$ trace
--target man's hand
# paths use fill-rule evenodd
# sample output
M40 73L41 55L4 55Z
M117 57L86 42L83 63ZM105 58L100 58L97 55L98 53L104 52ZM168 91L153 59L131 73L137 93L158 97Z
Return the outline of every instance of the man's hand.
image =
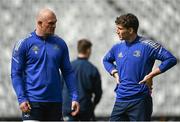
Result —
M79 113L80 107L79 103L76 101L72 101L71 111L72 109L71 115L74 116L75 116Z
M153 77L150 75L146 75L143 80L138 83L140 84L145 83L149 88L152 92L153 86L152 88L153 84Z
M118 73L115 73L113 77L115 78L117 84L121 83L119 81L119 77Z
M153 80L153 78L161 73L160 69L159 68L158 66L157 68L156 68L151 72L147 75L145 76L143 80L139 82L139 84L146 83L150 89L151 90L152 90Z
M21 103L20 106L21 111L25 113L28 112L30 112L31 108L31 107L28 101L25 101Z
M119 81L120 79L119 78L118 71L115 69L111 71L111 75L115 78L117 84L121 83Z

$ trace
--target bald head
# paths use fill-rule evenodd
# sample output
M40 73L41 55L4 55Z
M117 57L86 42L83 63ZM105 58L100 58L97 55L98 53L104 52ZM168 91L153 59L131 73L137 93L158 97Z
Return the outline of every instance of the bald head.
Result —
M45 19L52 16L56 17L55 13L50 9L48 8L44 8L40 10L37 15L36 20L38 21L42 21L47 20Z
M56 21L57 21L55 13L50 9L48 8L44 8L42 9L38 12L38 13L36 17L36 33L40 36L46 36L54 34L55 29L56 25Z

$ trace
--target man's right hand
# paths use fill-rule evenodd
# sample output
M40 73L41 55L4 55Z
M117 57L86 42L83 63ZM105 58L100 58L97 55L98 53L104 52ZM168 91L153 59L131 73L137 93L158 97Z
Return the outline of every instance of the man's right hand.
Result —
M21 103L20 106L21 111L25 113L28 112L30 112L31 108L31 107L28 101L25 101Z
M117 84L121 83L119 81L120 79L119 78L118 71L115 69L111 71L111 75L115 78Z
M115 73L114 76L115 79L117 84L121 83L119 81L119 77L118 73Z

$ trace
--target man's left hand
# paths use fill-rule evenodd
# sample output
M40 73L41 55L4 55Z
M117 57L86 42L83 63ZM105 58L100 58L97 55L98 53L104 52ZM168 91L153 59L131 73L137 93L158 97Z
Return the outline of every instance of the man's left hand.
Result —
M72 101L72 105L71 108L72 110L71 115L74 116L75 116L79 113L80 107L79 103L76 101Z
M149 88L151 91L153 89L152 85L153 87L153 77L149 76L151 75L146 75L143 80L139 82L139 84L146 83L146 84Z

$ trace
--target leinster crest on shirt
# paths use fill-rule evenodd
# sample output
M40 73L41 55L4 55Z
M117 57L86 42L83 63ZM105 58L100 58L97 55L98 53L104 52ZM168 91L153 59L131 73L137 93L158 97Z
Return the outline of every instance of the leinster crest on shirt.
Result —
M35 54L37 54L39 50L39 47L35 45L32 47L32 51L33 50Z
M138 57L142 56L141 55L141 51L140 50L136 50L133 52L133 56Z

